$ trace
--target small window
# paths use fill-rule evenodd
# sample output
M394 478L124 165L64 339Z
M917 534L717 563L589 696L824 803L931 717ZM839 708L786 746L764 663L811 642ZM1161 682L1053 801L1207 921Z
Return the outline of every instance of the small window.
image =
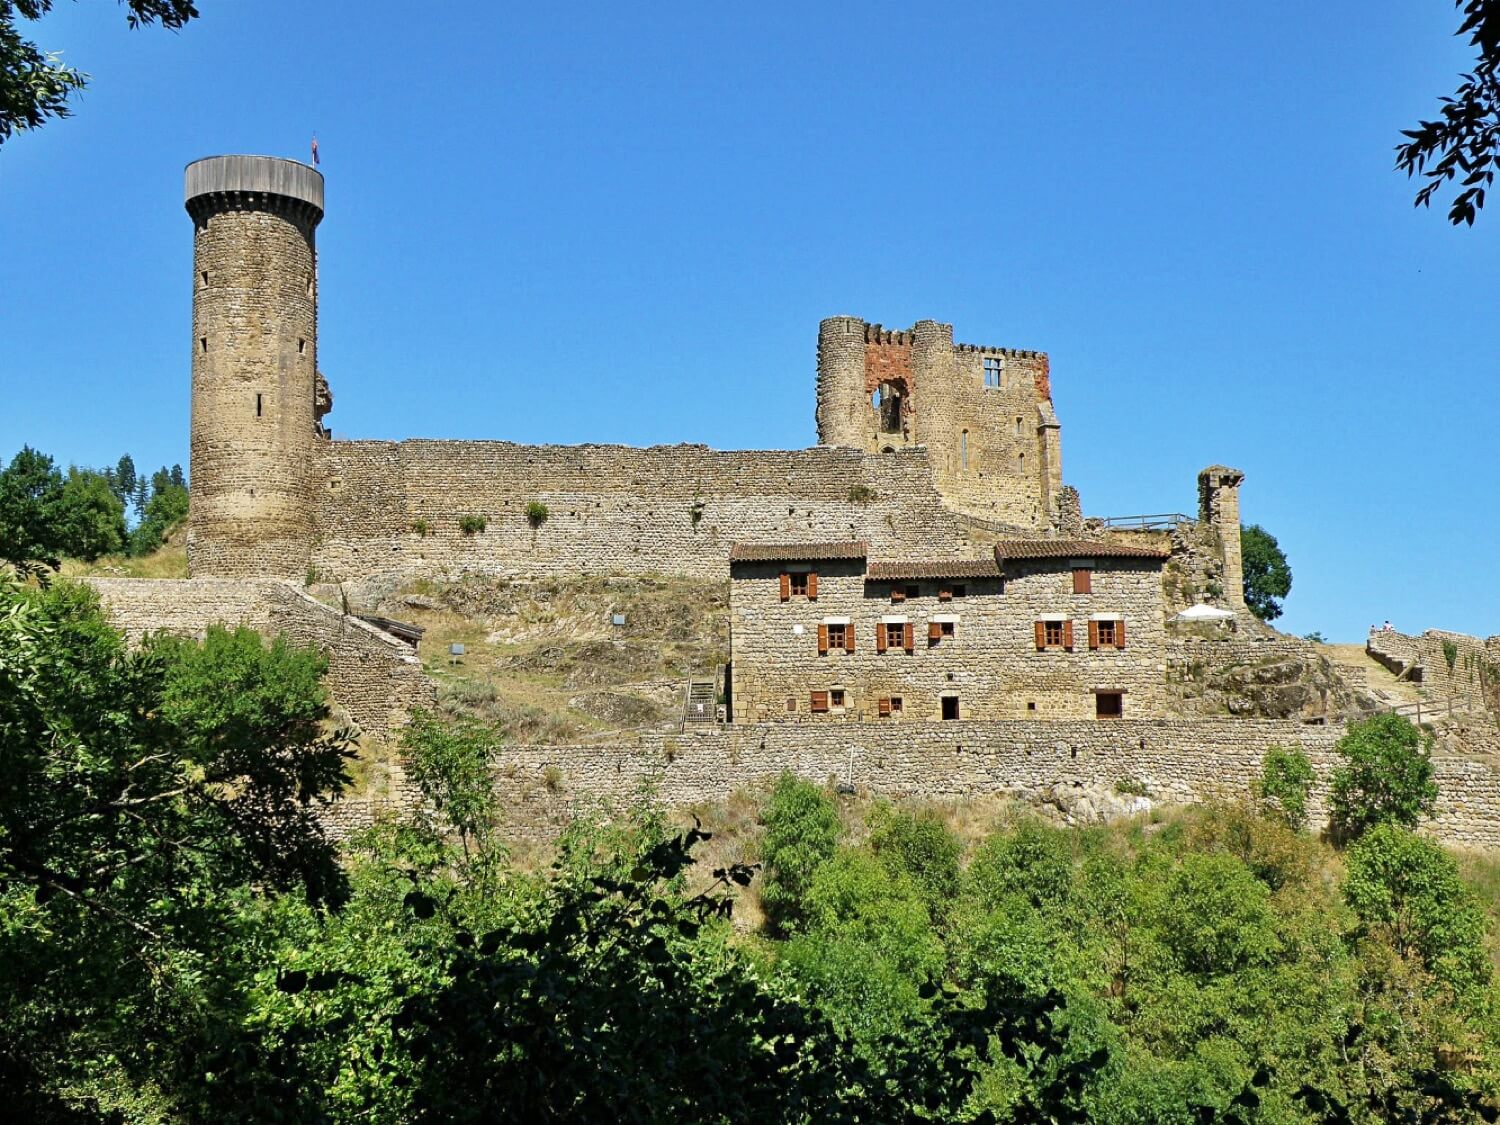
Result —
M992 389L998 389L1002 387L1003 360L999 357L985 357L983 361L984 387Z
M1034 712L1038 709L1035 701L1027 701L1027 708L1028 712Z
M847 646L848 625L843 624L828 624L827 629L827 636L828 648L832 650L844 650Z
M1043 623L1044 629L1044 647L1063 647L1066 622L1060 621L1047 621Z
M255 397L256 418L262 417L262 395L258 392Z
M200 340L200 350L203 354L207 352L207 346L208 342L207 337L202 337Z
M969 468L968 436L968 430L962 430L960 436L960 448L962 469L967 472Z
M301 355L305 354L305 347L306 343L305 339L299 338L297 346L298 354Z
M903 702L902 697L896 696L890 697L890 708L893 713L900 713L903 709Z
M1095 624L1098 640L1098 647L1112 648L1116 646L1116 622L1111 620L1099 620Z
M1022 426L1023 420L1020 416L1015 419L1015 433L1017 437L1022 437Z
M904 647L904 639L905 625L901 623L885 623L881 626L885 632L885 647L895 649Z
M951 621L930 621L929 626L928 639L930 645L937 645L944 639L953 639L956 631L956 623Z
M786 708L787 712L795 712L797 708L796 696L788 696L786 700Z
M1025 469L1025 456L1024 452L1018 455L1018 471L1024 473Z
M941 701L941 719L946 720L959 720L959 698L955 696L942 696Z
M791 595L803 597L808 596L809 578L808 573L802 572L790 573Z
M1099 692L1095 694L1096 704L1096 719L1118 719L1123 717L1123 694L1119 692Z
M966 596L966 586L961 584L952 586L951 591L951 596L954 598L962 598Z
M841 709L845 707L845 691L842 689L832 689L829 693L830 707L837 709Z
M209 283L209 275L208 271L202 271L200 275L201 280L201 284L203 287L207 287Z
M1075 567L1072 571L1072 588L1074 594L1088 594L1092 592L1092 569L1084 567Z
M918 598L920 591L919 586L915 585L907 585L905 588L905 595L907 599Z

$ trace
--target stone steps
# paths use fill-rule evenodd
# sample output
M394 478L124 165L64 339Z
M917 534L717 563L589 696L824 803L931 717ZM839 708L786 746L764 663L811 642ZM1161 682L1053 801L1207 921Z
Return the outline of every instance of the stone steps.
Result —
M712 679L692 679L689 681L684 718L684 725L701 724L713 724L717 722L716 694L716 681Z

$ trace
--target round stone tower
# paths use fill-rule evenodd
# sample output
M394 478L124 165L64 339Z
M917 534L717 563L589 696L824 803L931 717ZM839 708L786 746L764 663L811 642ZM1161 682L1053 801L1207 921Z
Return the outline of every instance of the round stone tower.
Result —
M866 323L855 317L839 316L824 319L820 322L817 367L817 394L816 417L819 444L845 446L864 449L871 443L867 432L873 430L871 402L865 387Z
M184 204L194 223L190 509L187 558L192 576L304 577L309 564L312 544L311 458L317 431L314 404L317 367L317 291L315 229L323 216L324 179L313 167L278 158L234 155L206 158L186 166Z

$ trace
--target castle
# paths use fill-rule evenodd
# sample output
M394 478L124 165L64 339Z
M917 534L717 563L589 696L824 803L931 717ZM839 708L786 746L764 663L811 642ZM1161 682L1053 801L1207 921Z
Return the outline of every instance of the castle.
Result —
M508 777L558 773L572 780L516 796L518 824L553 823L583 802L626 796L648 781L666 801L693 802L789 769L898 794L936 797L1110 784L1126 776L1183 800L1254 773L1265 746L1300 742L1325 772L1340 718L1326 693L1265 719L1185 715L1168 682L1275 654L1310 661L1306 644L1257 627L1242 602L1237 470L1215 465L1198 474L1198 515L1126 529L1083 516L1077 491L1065 484L1048 357L1043 352L955 343L951 327L928 320L897 331L842 315L820 323L816 367L817 447L784 451L715 451L703 446L530 446L501 441L336 441L324 423L333 397L319 370L317 229L324 216L324 179L313 167L265 156L215 156L187 166L185 204L193 224L191 490L187 581L94 580L105 606L132 637L151 627L194 632L217 620L288 633L329 653L331 694L368 735L394 737L413 708L432 705L435 690L405 640L306 594L317 581L357 585L388 575L678 575L725 581L730 594L730 657L718 719L671 736L655 730L614 745L504 747ZM1455 794L1439 826L1452 837L1500 845L1500 772L1461 761L1439 771ZM1179 612L1206 601L1237 625L1203 641L1171 627Z

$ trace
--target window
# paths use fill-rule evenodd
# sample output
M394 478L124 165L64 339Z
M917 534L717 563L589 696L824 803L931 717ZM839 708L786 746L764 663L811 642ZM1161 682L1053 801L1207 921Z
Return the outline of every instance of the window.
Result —
M848 650L850 628L845 624L839 623L820 626L821 633L819 649L820 653L825 653L830 650Z
M963 598L966 594L966 585L954 585L951 589L950 594L952 598Z
M208 341L207 337L202 337L200 340L200 351L206 354Z
M955 696L942 696L941 701L941 719L946 720L959 720L959 698Z
M297 346L298 354L301 355L305 354L305 347L306 343L305 339L299 338Z
M1104 648L1121 649L1125 648L1125 632L1123 619L1111 619L1090 621L1090 649Z
M983 361L984 387L992 389L1000 389L1002 384L1003 360L999 357L985 357Z
M833 708L842 710L845 706L845 693L844 689L831 689L829 693L830 705Z
M810 695L810 711L815 714L825 713L829 711L830 702L829 698L830 694L828 691L812 691Z
M786 710L789 712L795 712L797 708L796 696L788 696L786 700Z
M1074 594L1088 594L1092 592L1092 569L1085 567L1073 567L1072 572L1072 590Z
M1035 622L1035 643L1038 651L1057 648L1071 650L1073 646L1073 637L1072 622L1064 619L1044 619Z
M934 621L929 622L928 637L929 645L936 645L946 638L951 640L956 634L956 623L952 621Z
M1095 696L1096 702L1096 719L1118 719L1123 717L1123 692L1097 692Z
M882 718L888 718L900 713L902 709L902 696L882 697L877 702L877 715Z
M892 585L890 592L890 599L892 603L900 603L905 601L907 597L907 587L898 585Z
M209 275L208 271L201 271L201 282L202 286L207 287L209 284Z
M1022 428L1023 420L1020 416L1015 419L1015 434L1018 438L1022 436Z
M911 623L893 622L881 622L876 627L876 651L881 654L891 649L904 649L909 652L914 649L914 631Z
M780 600L784 602L795 596L816 600L818 593L817 573L804 572L783 572L780 576Z
M968 430L962 430L960 436L960 449L962 469L967 472L969 468L968 437Z
M903 709L903 701L902 697L896 696L890 697L890 708L893 713L900 713Z
M258 418L262 417L262 395L257 392L255 399L256 417Z
M905 597L909 599L918 597L920 592L918 585L907 585L905 588Z

